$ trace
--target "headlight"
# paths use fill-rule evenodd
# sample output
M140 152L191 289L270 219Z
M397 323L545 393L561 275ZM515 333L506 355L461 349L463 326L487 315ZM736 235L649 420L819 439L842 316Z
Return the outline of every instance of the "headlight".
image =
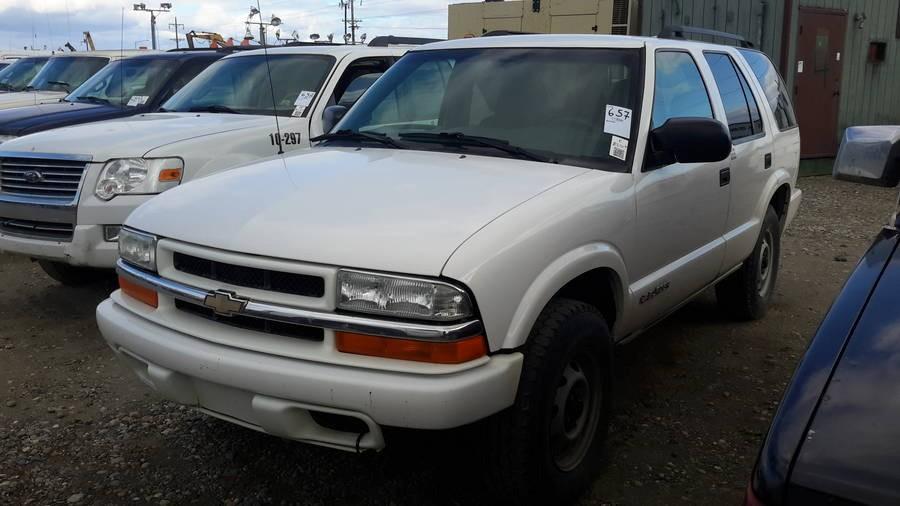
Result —
M17 138L17 136L11 135L0 135L0 144Z
M103 167L95 189L95 195L102 200L109 200L117 195L126 194L157 194L176 186L181 182L183 170L183 161L178 158L146 159L142 158L113 159Z
M447 283L422 279L377 274L348 270L342 270L338 272L339 308L346 310L401 318L420 319L436 321L453 321L474 315L473 306L467 293L461 289Z
M130 229L122 228L119 233L118 241L119 255L123 260L146 270L156 271L156 237L148 234L140 233Z

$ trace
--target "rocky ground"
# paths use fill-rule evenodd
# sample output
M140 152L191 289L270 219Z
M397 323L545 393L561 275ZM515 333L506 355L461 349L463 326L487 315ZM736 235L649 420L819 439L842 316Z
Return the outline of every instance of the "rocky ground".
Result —
M108 285L76 289L57 286L29 261L0 254L0 504L378 504L477 504L481 501L472 465L457 451L467 431L389 434L390 448L379 454L358 456L289 442L237 427L156 398L115 360L96 329L93 311L109 290ZM825 176L800 180L806 196L799 217L783 239L783 263L774 305L763 321L736 324L720 317L710 294L705 294L661 325L617 351L617 411L607 452L607 464L582 504L739 504L759 445L786 384L809 339L849 272L894 208L897 191L836 182Z

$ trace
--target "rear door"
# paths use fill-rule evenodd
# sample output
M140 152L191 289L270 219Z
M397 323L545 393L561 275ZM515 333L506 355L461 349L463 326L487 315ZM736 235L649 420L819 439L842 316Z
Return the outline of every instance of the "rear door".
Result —
M732 52L724 51L704 51L704 55L717 86L721 103L724 110L733 147L729 168L731 195L724 235L726 250L720 272L740 264L753 249L758 234L761 218L758 207L772 163L772 136L766 127L759 100L747 76L754 77L742 68Z

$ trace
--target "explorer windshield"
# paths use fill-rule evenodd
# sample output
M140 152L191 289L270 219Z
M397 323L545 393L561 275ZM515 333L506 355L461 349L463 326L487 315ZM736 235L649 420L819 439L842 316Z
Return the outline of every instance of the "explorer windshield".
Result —
M378 81L351 110L335 130L385 135L416 149L448 151L474 151L478 154L523 158L619 171L626 170L630 150L631 124L637 122L640 87L639 71L640 53L638 49L550 48L488 48L412 52L405 56Z
M116 61L108 65L89 79L81 86L67 97L66 101L106 104L129 107L137 107L151 102L178 66L178 61L170 58L136 58Z
M290 116L295 110L295 102L302 91L318 92L335 61L334 57L323 55L293 54L270 54L267 67L265 55L250 55L227 58L217 61L190 82L163 105L164 111L187 112L204 112L267 115L273 115L272 87L275 95L274 103L278 116ZM269 68L271 72L272 86L269 81Z
M14 92L23 91L35 76L48 61L50 57L31 57L27 58L22 58L12 63L7 67L0 71L0 91L7 91Z
M55 91L70 92L76 89L99 70L109 63L109 59L104 57L52 57L29 84L29 88L39 91Z

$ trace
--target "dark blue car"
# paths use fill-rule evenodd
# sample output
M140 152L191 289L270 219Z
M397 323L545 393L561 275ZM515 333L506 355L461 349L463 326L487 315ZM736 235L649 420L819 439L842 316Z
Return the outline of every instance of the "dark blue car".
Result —
M0 111L0 142L8 139L55 128L130 116L155 110L167 99L213 62L228 54L227 50L194 50L141 55L116 61L103 68L60 102L9 109Z
M898 249L900 220L896 213L887 223L858 264L826 315L795 372L762 446L744 502L748 506L827 504L900 504L900 253ZM900 127L848 127L835 166L835 178L893 187L900 183Z

